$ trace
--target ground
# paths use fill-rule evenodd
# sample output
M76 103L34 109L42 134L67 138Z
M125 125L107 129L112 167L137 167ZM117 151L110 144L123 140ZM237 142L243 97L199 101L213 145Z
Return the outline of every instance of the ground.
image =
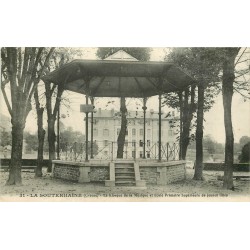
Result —
M186 180L164 186L160 186L150 185L146 188L126 187L116 187L110 188L106 187L102 184L89 183L87 184L74 183L67 181L52 178L51 175L45 172L43 178L34 178L34 173L31 171L23 172L22 175L23 184L20 186L6 186L5 184L8 176L8 172L0 172L0 200L24 200L30 199L35 200L43 198L50 201L59 199L62 200L82 199L87 200L95 198L115 201L122 196L126 200L138 200L142 201L151 200L176 200L184 199L185 201L196 200L201 200L201 198L212 199L221 199L232 200L229 198L244 200L249 199L250 189L250 180L234 180L235 191L225 190L222 187L222 181L218 180L218 176L223 176L223 172L209 171L204 171L205 181L196 181L192 179L194 171L193 169L187 169ZM242 175L249 175L249 173L239 173Z

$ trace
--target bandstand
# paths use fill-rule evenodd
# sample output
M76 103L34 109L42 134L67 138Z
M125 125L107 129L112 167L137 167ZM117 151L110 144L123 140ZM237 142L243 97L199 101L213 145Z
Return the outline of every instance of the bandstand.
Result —
M126 185L144 186L148 184L164 185L185 178L185 161L179 159L174 161L169 161L169 159L162 159L161 123L162 119L162 94L172 92L183 91L195 82L193 79L172 63L160 62L150 62L113 60L75 60L67 64L43 77L45 84L55 83L61 88L85 95L86 100L86 104L81 106L81 111L85 113L85 158L81 161L57 159L53 161L53 177L60 178L80 182L105 182L106 186ZM144 120L143 127L144 131L143 136L143 159L118 159L114 157L107 160L102 160L94 159L93 152L93 123L94 101L94 97L143 98L143 110ZM146 139L145 135L146 103L147 97L156 96L157 94L159 98L158 117L158 152L157 159L145 159L145 151ZM89 140L89 114L91 114L91 125L90 142ZM58 157L59 159L59 146L60 142L58 140ZM90 144L90 153L89 150L89 142Z

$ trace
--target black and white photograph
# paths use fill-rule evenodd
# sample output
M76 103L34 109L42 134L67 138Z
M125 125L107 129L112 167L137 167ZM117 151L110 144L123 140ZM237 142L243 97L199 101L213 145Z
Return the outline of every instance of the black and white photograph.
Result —
M249 235L250 183L250 66L249 0L231 1L165 0L143 1L86 0L60 1L22 1L10 0L1 2L0 29L1 70L0 111L0 221L1 249L24 249L28 250L61 249L157 250L166 249L177 250L247 249Z
M211 200L222 201L248 199L250 192L250 132L249 128L250 120L249 104L250 100L250 47L1 47L1 102L0 123L1 141L0 156L1 160L0 197L4 200L12 199L22 201L30 200L61 201L156 201L176 201Z

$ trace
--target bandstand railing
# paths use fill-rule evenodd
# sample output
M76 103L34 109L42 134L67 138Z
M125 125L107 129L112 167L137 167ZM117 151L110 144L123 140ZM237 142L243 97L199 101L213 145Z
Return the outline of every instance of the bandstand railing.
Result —
M64 143L60 143L60 160L71 161L85 161L85 143L80 143L76 142L72 143L62 142ZM117 150L118 146L117 142L109 141L94 141L93 148L93 159L113 160L116 159ZM123 159L144 159L143 150L143 142L141 141L137 142L133 141L128 142L126 141L124 145ZM179 143L171 143L161 143L161 152L162 160L169 161L174 161L179 160ZM159 145L156 141L156 143L146 143L146 150L145 159L153 159L157 160L159 155L159 151L158 149ZM90 149L89 151L89 157L91 160ZM88 145L91 146L89 141Z

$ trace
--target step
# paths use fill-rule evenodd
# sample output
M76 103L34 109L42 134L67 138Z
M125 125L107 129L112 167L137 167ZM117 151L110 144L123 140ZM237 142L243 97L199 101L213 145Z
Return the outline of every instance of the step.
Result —
M120 169L115 169L115 173L134 173L134 168L128 168L130 169L125 168L127 169L123 168L118 168Z
M135 173L133 172L123 172L117 173L116 171L115 176L121 176L119 177L126 176L135 177Z
M130 180L134 181L135 180L135 176L115 176L115 180Z
M122 180L115 181L115 184L118 185L135 185L135 181L129 181L131 180L127 181L123 180Z
M115 169L134 169L134 166L115 166Z

